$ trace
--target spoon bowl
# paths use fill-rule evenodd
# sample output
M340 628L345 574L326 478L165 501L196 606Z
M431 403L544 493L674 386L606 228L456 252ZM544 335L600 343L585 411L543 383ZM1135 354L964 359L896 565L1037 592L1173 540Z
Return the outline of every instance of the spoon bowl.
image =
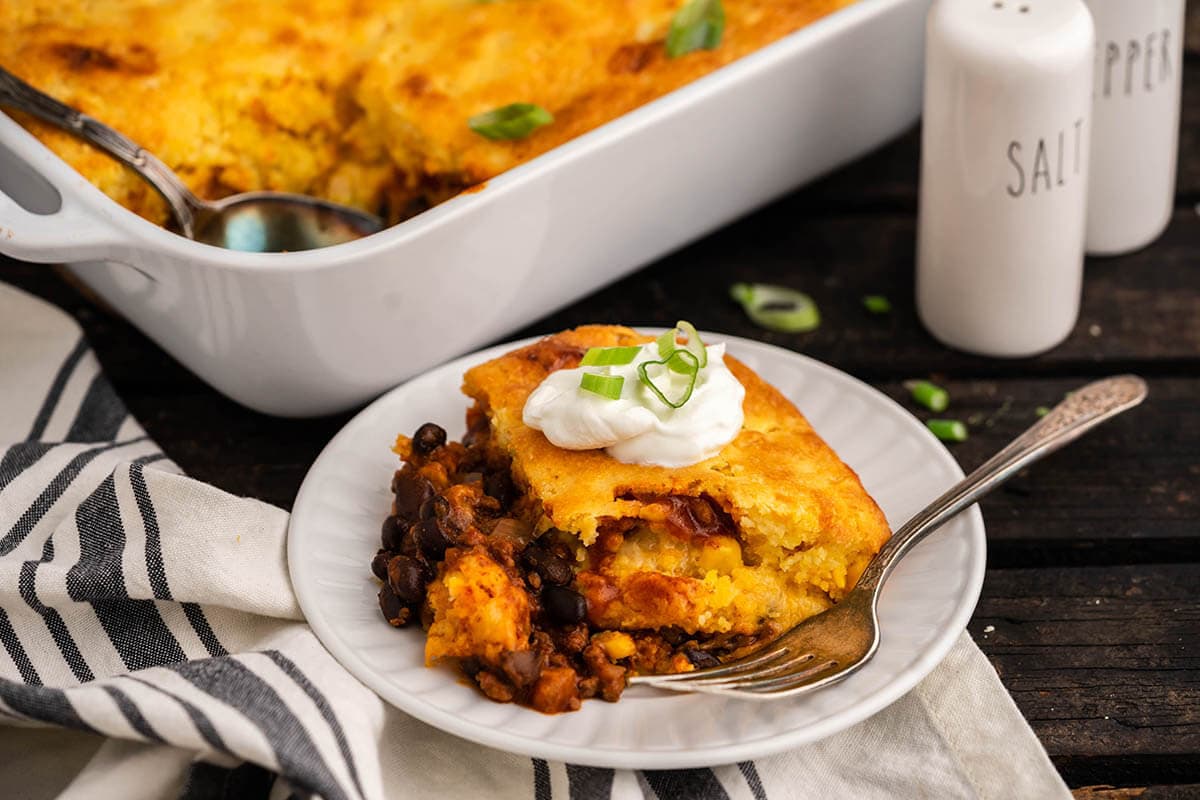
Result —
M193 212L193 238L197 241L227 249L251 252L290 252L320 248L355 240L383 229L382 219L370 214L307 196L273 192L250 192L231 196L214 203L205 204Z

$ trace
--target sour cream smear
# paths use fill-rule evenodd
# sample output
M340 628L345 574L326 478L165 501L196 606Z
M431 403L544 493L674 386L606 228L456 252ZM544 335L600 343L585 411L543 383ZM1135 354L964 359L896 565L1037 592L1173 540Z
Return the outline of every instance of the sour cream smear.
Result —
M712 457L737 436L744 422L742 404L746 390L724 364L725 343L706 346L707 365L699 370L691 397L678 409L663 403L638 377L640 363L661 361L655 342L642 346L632 363L612 366L593 366L559 370L550 374L529 396L522 412L525 425L542 432L553 445L570 450L604 449L607 454L624 463L670 467L684 467ZM691 376L677 373L658 363L647 366L647 376L671 399L683 395ZM620 398L609 399L580 387L583 373L624 377Z

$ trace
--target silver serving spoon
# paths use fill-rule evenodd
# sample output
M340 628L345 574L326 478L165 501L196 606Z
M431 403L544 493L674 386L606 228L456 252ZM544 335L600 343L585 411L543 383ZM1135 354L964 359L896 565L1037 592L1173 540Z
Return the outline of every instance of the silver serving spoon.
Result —
M214 202L207 202L196 197L174 172L153 155L119 132L41 92L0 66L0 105L21 110L84 140L129 166L156 189L168 203L180 231L189 238L219 247L249 252L275 252L309 250L349 241L380 231L385 225L380 218L353 208L302 195L266 191L242 193Z

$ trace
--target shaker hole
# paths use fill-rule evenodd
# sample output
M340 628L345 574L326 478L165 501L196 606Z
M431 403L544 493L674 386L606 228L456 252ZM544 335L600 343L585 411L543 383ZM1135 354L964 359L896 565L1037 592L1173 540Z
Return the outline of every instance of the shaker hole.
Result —
M1030 5L1023 5L1019 7L1019 12L1024 14L1025 13L1029 13L1030 9Z
M998 10L1003 8L1004 4L1000 0L996 0L992 5L993 8Z

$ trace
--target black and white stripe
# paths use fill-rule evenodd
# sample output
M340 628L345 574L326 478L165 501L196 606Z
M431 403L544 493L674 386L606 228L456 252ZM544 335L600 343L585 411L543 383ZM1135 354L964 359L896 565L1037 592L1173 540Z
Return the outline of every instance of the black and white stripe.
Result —
M26 438L27 442L41 440L58 405L68 381L75 372L80 362L89 351L85 340L80 336L63 361L45 395L41 407L33 421L31 428Z
M55 364L32 365L22 374L0 374L0 417L8 404L29 410L30 417L0 423L0 515L0 721L59 726L191 751L200 758L183 779L182 797L267 797L278 774L296 794L334 800L382 797L390 780L379 737L385 719L398 715L336 665L304 625L252 607L233 607L239 581L252 580L256 570L231 559L224 588L199 585L190 570L200 532L186 527L188 503L224 503L248 514L283 513L234 498L171 474L174 467L131 419L75 328L63 325ZM649 797L718 800L734 796L766 800L763 785L751 763L728 769L633 773L529 759L503 783L479 783L473 795L525 787L535 800L607 800L637 786ZM463 781L470 780L472 760L495 759L493 752L463 743ZM11 291L0 285L0 348L6 310L15 307ZM10 402L13 386L39 395ZM284 563L269 565L283 572L278 584L287 586ZM253 530L281 530L278 524L260 524Z

